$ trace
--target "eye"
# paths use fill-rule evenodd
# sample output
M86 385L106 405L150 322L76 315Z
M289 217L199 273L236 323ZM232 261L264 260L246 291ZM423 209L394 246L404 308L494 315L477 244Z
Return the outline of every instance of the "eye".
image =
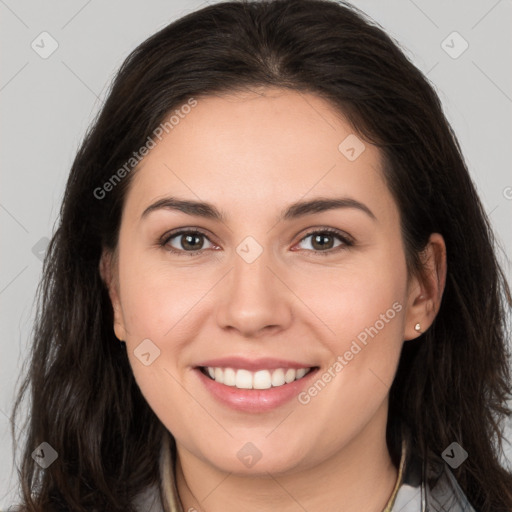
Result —
M209 247L204 247L204 241L206 240L211 244L210 248L214 247L205 234L197 230L182 230L169 235L170 234L165 235L160 242L160 246L168 248L170 252L176 253L181 255L185 253L189 255L194 255Z
M208 238L204 233L196 229L183 229L179 231L165 234L158 244L170 252L181 256L186 254L190 256L196 255L209 248L218 248ZM353 241L349 236L342 232L333 228L324 228L311 231L300 240L299 244L311 238L311 240L305 250L324 255L328 255L347 248L354 245ZM206 240L211 245L206 247L204 246ZM339 245L335 245L337 239Z
M347 235L340 231L332 228L323 228L312 231L302 238L300 242L301 243L311 238L310 242L308 243L309 247L305 250L313 250L313 252L320 253L323 255L328 255L354 245L354 243ZM336 240L340 241L338 245L334 245Z

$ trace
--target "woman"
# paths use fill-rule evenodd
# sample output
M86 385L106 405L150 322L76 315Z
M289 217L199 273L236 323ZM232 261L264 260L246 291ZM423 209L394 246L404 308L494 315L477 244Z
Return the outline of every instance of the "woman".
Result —
M31 366L13 414L27 388L31 390L31 415L21 474L23 510L308 511L512 510L512 475L500 464L502 425L511 391L505 320L512 298L495 254L492 233L456 141L432 87L382 30L351 6L323 0L278 0L269 2L228 2L209 6L172 23L138 47L122 65L98 120L88 133L71 169L57 229L47 255Z

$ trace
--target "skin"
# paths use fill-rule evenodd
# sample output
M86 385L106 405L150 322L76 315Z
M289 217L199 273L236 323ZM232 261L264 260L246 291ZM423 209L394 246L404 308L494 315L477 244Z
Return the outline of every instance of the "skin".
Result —
M254 91L198 98L198 105L153 148L136 171L126 197L116 253L104 252L99 269L109 288L114 310L114 328L117 338L126 341L129 360L139 387L152 409L177 440L177 484L184 510L227 511L381 511L391 495L398 473L391 462L385 440L389 388L395 374L403 342L420 336L413 326L420 322L423 333L431 324L439 308L446 275L446 252L442 236L433 233L424 254L425 274L408 277L397 206L383 179L380 150L369 144L355 161L349 161L338 149L338 144L355 131L326 101L314 95L264 87ZM271 357L307 362L325 372L361 333L397 302L403 307L306 406L294 399L271 411L255 414L236 411L213 399L192 368L202 360L226 356ZM320 197L349 197L367 205L376 219L355 208L338 208L278 222L278 214L292 202ZM157 209L141 220L141 213L155 201L170 196L212 203L227 216L224 223L168 209ZM202 252L189 257L179 235L162 248L157 239L175 228L199 228L206 234L197 243ZM331 227L348 234L356 242L336 252L341 240L328 238L330 255L313 245L313 237L304 238L311 229ZM143 366L133 351L147 337L162 351L150 366ZM248 236L252 236L264 250L252 264L240 257L235 248ZM236 453L249 441L261 452L261 459L250 469L240 462ZM168 249L182 250L181 256Z

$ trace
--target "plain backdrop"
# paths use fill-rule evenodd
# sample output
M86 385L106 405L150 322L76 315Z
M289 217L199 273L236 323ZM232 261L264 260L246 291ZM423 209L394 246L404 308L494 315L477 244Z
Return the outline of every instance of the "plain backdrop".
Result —
M0 0L2 65L0 69L1 143L0 227L1 231L0 304L0 510L16 502L17 475L13 470L12 442L9 425L17 379L27 354L34 312L34 297L42 266L41 259L57 218L66 178L76 151L86 129L103 102L108 84L128 53L149 36L175 19L211 2L190 0L101 1L97 0ZM505 254L511 255L512 181L511 169L512 153L512 94L511 73L512 33L510 29L512 5L510 0L354 0L355 4L377 21L402 47L410 58L432 81L442 101L446 114L458 137L470 170L503 249L500 257L510 280L511 266L505 260ZM507 458L512 460L512 450L507 446Z

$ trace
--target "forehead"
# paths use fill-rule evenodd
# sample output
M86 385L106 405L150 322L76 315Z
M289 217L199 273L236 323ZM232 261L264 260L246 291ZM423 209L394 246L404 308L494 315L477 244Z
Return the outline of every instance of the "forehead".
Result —
M349 194L362 200L391 199L381 171L381 156L378 149L357 137L352 127L330 103L314 94L273 88L261 88L253 92L228 93L197 98L197 104L178 120L143 160L134 174L127 201L140 212L150 201L169 194L226 204L244 211L279 202L280 209L284 203L296 201L305 196Z

